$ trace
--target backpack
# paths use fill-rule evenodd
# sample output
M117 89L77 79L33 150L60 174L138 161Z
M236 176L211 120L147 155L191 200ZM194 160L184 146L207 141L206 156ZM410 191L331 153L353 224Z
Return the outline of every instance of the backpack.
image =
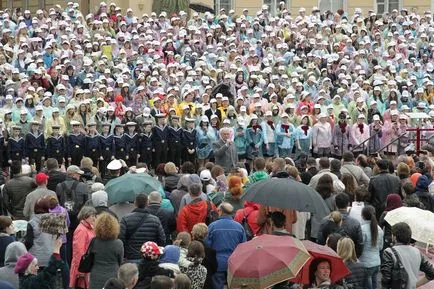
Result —
M218 219L218 213L212 209L212 206L210 201L206 201L207 203L207 214L205 218L205 224L208 225L209 225Z
M246 215L245 213L245 209L243 209L243 218L241 224L244 229L246 236L246 237L248 241L254 238L254 234L249 224L248 223L248 219L249 215L253 212L253 210L248 214Z
M394 263L392 268L391 277L391 285L390 289L403 289L407 287L407 281L409 277L407 272L400 258L398 253L395 248L391 247L390 248L393 254Z
M77 216L80 208L79 209L79 204L77 201L76 189L79 182L75 180L74 180L70 188L67 186L66 182L62 182L61 185L63 193L64 191L65 197L65 201L64 206L66 209L69 215Z

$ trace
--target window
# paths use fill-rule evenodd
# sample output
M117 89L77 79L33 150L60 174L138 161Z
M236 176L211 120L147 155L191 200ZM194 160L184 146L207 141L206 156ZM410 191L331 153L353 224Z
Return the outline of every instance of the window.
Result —
M280 0L279 1L279 2L277 0L263 0L263 4L268 6L269 8L270 15L275 16L277 15L277 7L280 2Z
M381 14L385 12L390 12L396 9L399 11L401 6L401 1L399 0L377 0L376 4L377 10L377 14Z
M329 10L333 12L335 12L339 9L344 9L344 0L320 0L319 3L319 7L320 11L325 11Z
M220 11L220 9L224 8L227 15L229 12L229 10L231 10L233 6L232 1L233 0L216 0L215 3L215 13L218 15Z

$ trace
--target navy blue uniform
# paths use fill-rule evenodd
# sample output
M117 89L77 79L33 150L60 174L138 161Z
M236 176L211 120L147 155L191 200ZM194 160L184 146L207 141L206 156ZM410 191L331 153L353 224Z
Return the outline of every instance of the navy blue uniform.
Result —
M197 137L196 136L197 132L196 129L189 130L185 129L183 129L181 137L181 141L183 145L184 150L183 155L183 162L189 161L195 164L196 156ZM194 149L195 151L191 154L188 153L188 149Z
M69 165L75 165L80 166L81 159L82 159L84 155L85 143L85 137L84 135L79 133L80 134L70 134L67 139L68 143L67 144L67 157L72 159L71 160L71 164Z
M59 165L62 165L64 160L65 154L66 153L65 138L61 135L57 136L50 136L47 138L46 151L46 157L49 158L53 158L57 159Z
M139 143L139 134L135 133L134 132L131 136L129 133L125 133L123 137L125 139L127 155L128 155L128 159L126 162L128 166L128 167L135 166L137 163L137 155L138 155L140 151Z
M152 162L153 158L153 150L152 133L146 134L141 132L140 137L140 162L147 164L148 168L151 168L153 164Z
M17 161L22 161L22 159L26 157L25 152L25 142L24 138L20 137L16 139L14 138L10 138L8 139L7 152L7 156L8 160Z
M5 151L6 151L5 148L5 140L3 135L0 135L0 168L2 169L6 165L4 161Z
M34 164L36 166L36 170L39 172L41 168L42 157L45 156L45 142L43 133L42 133L38 131L37 134L30 132L26 134L25 144L26 150L26 155L29 159L29 164L32 165Z
M123 137L123 133L122 135L114 135L115 156L116 159L120 159L125 160L126 158L126 144L125 140L127 140Z
M99 162L99 169L101 173L101 177L104 178L106 173L106 168L108 164L114 156L115 155L115 151L114 138L112 134L105 135L101 134L98 138L99 138L100 149L101 151L101 155L104 159Z
M95 167L98 167L99 158L101 155L100 142L98 133L93 135L86 135L85 140L85 156L91 158Z
M173 163L174 161L175 165L180 166L181 164L181 158L183 150L183 147L181 142L181 138L183 129L180 127L177 128L170 126L168 128L168 141L170 145L169 148L169 158Z
M165 163L167 161L168 147L168 128L166 125L163 127L157 126L153 127L152 132L153 136L152 138L153 144L153 148L155 151L154 167L158 167L156 166L161 163Z

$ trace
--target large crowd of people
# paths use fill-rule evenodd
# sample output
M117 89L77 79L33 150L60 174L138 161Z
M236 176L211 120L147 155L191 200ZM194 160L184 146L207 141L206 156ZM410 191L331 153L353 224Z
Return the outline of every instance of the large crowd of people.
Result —
M63 9L60 5L33 13L19 9L0 11L0 161L2 186L0 204L0 288L82 288L223 289L226 285L229 257L238 245L264 233L314 241L337 252L352 273L343 280L331 282L332 264L323 258L311 263L309 288L416 288L434 278L434 268L413 244L411 229L405 222L392 226L385 220L387 213L403 206L416 207L434 212L434 148L431 144L434 128L434 43L432 12L402 9L381 14L356 8L353 13L300 9L292 16L284 1L280 3L274 16L266 4L258 12L245 9L237 16L234 10L199 13L192 11L167 11L138 15L130 8L124 12L114 3L101 2L96 13L83 15L77 3L69 2ZM290 178L304 183L317 191L331 213L326 215L275 208L241 199L246 187L268 178ZM140 193L128 202L111 203L105 186L125 174L147 174L160 181L164 193L157 191ZM68 233L50 234L41 222L47 214L63 214ZM426 145L416 152L409 128L422 128ZM290 280L277 284L273 288L301 288ZM398 258L404 271L396 282ZM85 261L92 259L89 271L83 268ZM419 279L419 270L426 274Z

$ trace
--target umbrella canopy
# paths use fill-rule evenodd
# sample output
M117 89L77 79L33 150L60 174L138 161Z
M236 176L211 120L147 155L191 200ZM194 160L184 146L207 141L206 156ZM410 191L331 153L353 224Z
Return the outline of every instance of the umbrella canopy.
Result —
M297 275L300 270L310 257L303 245L302 242L289 236L262 235L248 242L238 245L228 261L228 282L229 288L245 288L258 289L267 288L278 283L292 278Z
M209 12L213 14L214 14L214 9L211 8L206 5L205 5L201 3L191 3L190 5L189 3L189 8L197 12L202 13Z
M272 179L263 180L255 183L249 186L242 197L243 200L279 208L294 209L303 212L310 212L321 216L325 216L330 212L326 204L322 198L315 190L304 184L288 178L270 178Z
M305 264L302 269L297 276L297 277L290 281L297 283L310 284L309 275L309 271L311 262L317 258L326 259L330 262L331 268L330 276L332 284L339 280L340 280L351 273L344 263L342 259L331 248L314 243L310 241L301 241L311 256L311 258Z
M410 227L412 231L412 238L417 241L423 242L429 244L434 244L434 215L431 211L425 210L420 209L415 207L402 207L389 211L386 215L385 220L392 226L397 223L402 222L407 223Z
M137 194L143 193L148 194L154 191L157 191L161 193L163 198L166 196L161 192L164 192L161 184L159 181L144 173L128 173L113 179L108 182L105 187L106 191L108 195L108 199L111 204L123 202L133 202Z

